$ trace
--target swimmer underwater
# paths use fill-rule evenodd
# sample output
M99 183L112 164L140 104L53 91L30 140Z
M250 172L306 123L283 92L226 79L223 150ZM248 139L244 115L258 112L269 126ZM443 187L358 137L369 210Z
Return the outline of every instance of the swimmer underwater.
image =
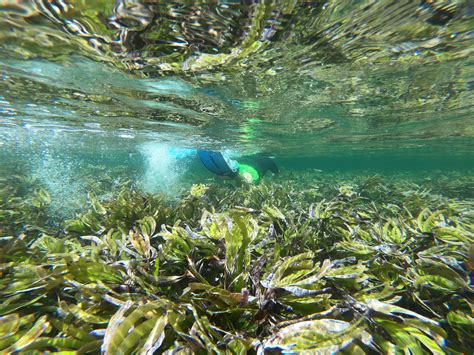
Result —
M276 165L273 159L267 156L258 155L250 157L246 157L242 158L241 162L225 157L222 153L213 151L203 150L198 150L197 153L198 157L206 168L213 173L223 178L234 179L247 183L252 184L258 183L263 176L270 170L273 174L279 174L279 169Z

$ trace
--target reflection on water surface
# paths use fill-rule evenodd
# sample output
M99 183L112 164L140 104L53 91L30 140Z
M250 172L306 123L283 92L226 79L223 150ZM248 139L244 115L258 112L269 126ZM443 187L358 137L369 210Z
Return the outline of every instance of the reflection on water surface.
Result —
M104 131L133 129L135 135L156 135L187 136L185 146L234 147L247 151L271 151L287 155L341 154L349 150L402 149L429 152L432 146L439 151L448 141L452 154L465 154L472 150L472 96L473 4L469 1L275 1L214 1L209 3L181 1L39 1L2 2L0 23L1 105L1 122L3 127L42 127L52 125L64 125L67 129L87 131L91 126Z
M471 353L473 348L474 194L474 153L473 90L474 6L471 0L331 1L278 0L200 1L100 0L0 1L0 353L207 353L391 353Z

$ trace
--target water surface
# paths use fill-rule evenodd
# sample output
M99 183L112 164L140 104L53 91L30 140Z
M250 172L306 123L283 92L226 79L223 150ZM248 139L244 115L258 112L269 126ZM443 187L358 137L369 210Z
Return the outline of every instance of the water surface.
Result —
M0 9L0 132L1 158L6 164L27 166L37 175L47 176L49 169L80 176L82 163L109 166L122 166L127 175L142 181L150 188L162 180L175 184L177 171L189 170L189 166L168 153L172 147L229 150L241 155L260 153L276 156L283 170L311 169L385 172L445 170L469 170L473 163L473 62L474 34L472 25L474 10L471 1L241 1L190 2L186 1L39 1L2 2Z

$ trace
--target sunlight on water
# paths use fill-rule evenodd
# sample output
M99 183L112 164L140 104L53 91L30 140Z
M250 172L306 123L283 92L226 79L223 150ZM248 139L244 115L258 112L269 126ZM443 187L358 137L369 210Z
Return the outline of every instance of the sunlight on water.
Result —
M474 250L474 1L470 0L244 0L240 1L124 0L0 0L0 354L243 354L304 353L327 354L469 354L474 347L473 292Z
M394 146L405 154L430 154L432 146L442 146L449 142L451 155L469 155L473 148L472 116L474 99L472 81L473 35L472 28L473 4L468 1L384 1L249 2L218 2L215 7L204 3L173 1L169 2L115 1L36 1L2 3L0 56L1 74L0 126L5 127L40 121L47 125L49 119L71 126L98 123L105 129L162 130L175 134L166 124L177 124L190 129L188 146L202 147L225 148L290 156L346 155L347 151L355 152L391 150ZM182 146L179 138L170 144Z

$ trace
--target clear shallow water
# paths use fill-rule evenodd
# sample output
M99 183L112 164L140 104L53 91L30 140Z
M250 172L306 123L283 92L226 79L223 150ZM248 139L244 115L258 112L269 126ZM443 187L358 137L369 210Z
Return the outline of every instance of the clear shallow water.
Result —
M190 159L179 159L169 152L173 147L229 150L237 154L265 153L276 157L283 171L318 169L326 171L364 171L391 173L405 171L429 175L429 171L461 170L469 174L474 161L473 87L474 9L470 1L334 1L216 2L211 5L189 2L93 1L22 2L3 2L0 8L0 130L1 159L5 166L21 166L55 186L69 186L69 195L78 190L77 181L85 170L84 165L120 168L125 178L131 178L147 190L166 189L178 183L183 175L209 177L206 171Z
M0 353L62 351L84 353L214 352L255 353L294 351L366 353L468 353L472 349L474 245L474 149L473 92L474 4L471 0L335 1L257 0L233 1L68 0L0 1L0 300ZM198 160L196 149L215 149L245 165L258 153L273 157L281 173L265 176L256 184L217 178Z

